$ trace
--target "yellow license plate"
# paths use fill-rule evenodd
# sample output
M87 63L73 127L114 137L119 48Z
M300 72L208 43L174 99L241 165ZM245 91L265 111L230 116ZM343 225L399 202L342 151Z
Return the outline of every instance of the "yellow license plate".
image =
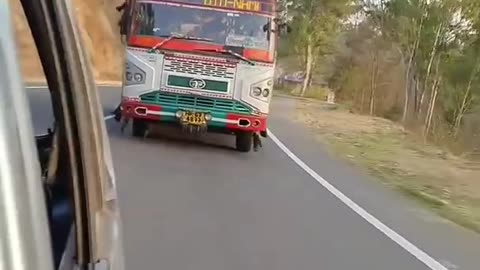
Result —
M205 125L206 123L205 113L196 112L184 112L181 118L181 120L183 124L194 125Z

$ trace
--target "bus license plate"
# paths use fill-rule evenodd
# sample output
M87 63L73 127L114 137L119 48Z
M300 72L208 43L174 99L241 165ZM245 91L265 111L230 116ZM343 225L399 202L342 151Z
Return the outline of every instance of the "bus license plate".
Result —
M192 125L205 125L206 123L205 115L204 113L196 112L184 112L181 118L181 120L183 124Z

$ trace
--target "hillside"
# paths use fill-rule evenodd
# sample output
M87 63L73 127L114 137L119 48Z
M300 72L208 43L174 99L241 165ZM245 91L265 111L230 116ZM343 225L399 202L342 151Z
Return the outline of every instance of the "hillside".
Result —
M118 32L117 23L119 15L115 8L122 0L73 0L75 7L76 5L77 15L87 51L90 55L90 59L94 66L94 72L96 79L100 81L121 79L122 49ZM33 45L31 34L25 19L25 16L18 0L9 0L12 8L12 15L14 22L17 42L22 65L22 72L27 81L38 81L43 79L43 74L37 53Z

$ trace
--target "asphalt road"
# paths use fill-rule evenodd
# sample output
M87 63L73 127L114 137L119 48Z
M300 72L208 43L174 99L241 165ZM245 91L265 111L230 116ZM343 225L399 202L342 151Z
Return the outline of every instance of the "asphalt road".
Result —
M480 236L440 218L373 181L360 172L329 155L304 128L289 120L296 106L292 99L275 98L272 105L272 117L269 125L275 137L264 142L264 147L260 152L244 154L233 150L233 138L221 135L208 135L199 139L187 138L174 130L158 130L148 140L135 139L120 132L119 124L111 120L107 122L118 185L123 218L127 269L206 270L342 270L479 269L480 261ZM38 133L44 132L51 121L51 111L45 89L28 89L35 128ZM106 88L100 90L105 113L109 113L117 104L120 94L118 89Z

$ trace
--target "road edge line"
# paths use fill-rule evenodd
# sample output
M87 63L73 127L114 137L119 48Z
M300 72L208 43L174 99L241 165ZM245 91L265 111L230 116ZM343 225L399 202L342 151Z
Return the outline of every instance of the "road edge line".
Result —
M331 184L312 169L296 155L284 144L275 135L269 128L268 132L269 136L276 145L293 161L327 190L349 208L382 233L389 238L432 270L449 270L447 268L424 251L416 246L375 217Z
M48 86L46 85L25 85L24 88L27 89L48 89ZM120 87L123 85L119 84L116 84L112 83L112 84L107 83L103 84L100 83L95 85L98 87ZM104 91L102 90L101 90L99 91Z

